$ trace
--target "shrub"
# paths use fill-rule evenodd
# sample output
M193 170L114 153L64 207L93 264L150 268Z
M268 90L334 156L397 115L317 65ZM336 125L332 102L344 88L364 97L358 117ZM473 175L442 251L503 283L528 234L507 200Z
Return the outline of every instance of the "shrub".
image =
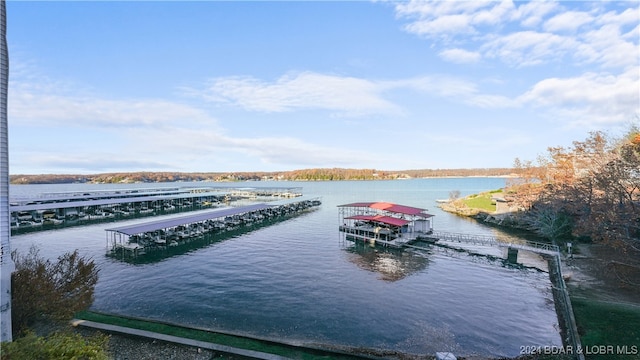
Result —
M37 248L33 246L27 255L20 255L14 251L12 256L16 265L16 270L12 275L12 321L14 333L18 334L38 320L49 318L54 319L69 319L77 312L88 308L93 301L94 289L98 279L98 270L94 262L79 255L77 250L72 253L67 253L59 257L57 262L52 262L41 257Z
M9 343L3 343L1 349L1 360L38 359L90 359L97 360L108 359L106 351L108 340L106 335L100 334L86 338L78 334L70 332L57 332L47 337L40 337L31 332L27 332L24 336Z

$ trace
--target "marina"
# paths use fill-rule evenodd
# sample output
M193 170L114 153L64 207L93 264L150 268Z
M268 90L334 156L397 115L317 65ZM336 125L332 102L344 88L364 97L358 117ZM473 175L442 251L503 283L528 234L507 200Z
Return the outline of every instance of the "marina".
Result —
M303 211L321 204L319 199L296 198L268 203L261 203L238 207L231 207L203 212L197 214L150 222L106 229L107 241L107 254L127 258L140 256L152 251L163 250L167 247L177 247L191 242L208 234L219 233L236 229L240 227L268 220L272 220L299 213Z
M41 230L54 229L60 227L72 226L102 221L110 221L214 208L233 204L242 200L259 201L274 201L280 199L296 198L302 195L301 187L273 187L265 188L212 186L214 187L179 187L102 190L59 192L46 192L34 197L18 197L10 199L11 229L13 234Z
M503 187L504 179L466 178L462 179L424 179L393 181L297 182L276 181L254 182L231 182L218 186L223 190L262 187L288 189L305 188L303 197L257 196L256 200L246 198L184 213L156 213L153 218L136 217L88 222L80 226L60 227L52 231L25 232L11 238L12 248L25 255L35 245L45 257L53 261L67 252L76 250L95 261L101 270L91 311L130 316L252 336L290 341L315 347L341 349L359 348L407 354L434 354L440 351L449 351L460 357L518 357L520 344L561 347L562 343L549 274L530 267L509 266L503 260L416 241L399 248L383 245L371 246L369 241L343 241L346 234L338 231L340 205L375 199L429 209L434 232L447 232L492 237L501 242L518 242L526 239L446 213L432 205L436 199L446 198L451 189L459 189L463 195ZM177 219L211 212L260 204L270 205L314 198L322 199L322 205L234 227L229 230L213 231L179 241L177 246L149 244L144 255L122 257L121 253L111 254L106 242L106 229L137 232L134 226ZM179 187L203 188L202 182L174 184L113 184L27 185L11 186L12 198L44 198L36 194L76 192L80 198L86 193L132 189ZM443 243L473 249L481 247L492 253L504 248L439 239L435 244ZM528 251L520 251L519 258L539 256ZM355 211L344 216L365 215ZM127 244L127 234L122 235L123 244Z

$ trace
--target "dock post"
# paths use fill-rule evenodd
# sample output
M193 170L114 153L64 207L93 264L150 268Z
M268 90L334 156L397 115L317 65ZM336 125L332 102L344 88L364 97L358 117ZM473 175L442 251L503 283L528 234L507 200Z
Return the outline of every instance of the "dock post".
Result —
M516 248L508 247L507 261L510 263L516 264L517 263L518 253L518 249Z

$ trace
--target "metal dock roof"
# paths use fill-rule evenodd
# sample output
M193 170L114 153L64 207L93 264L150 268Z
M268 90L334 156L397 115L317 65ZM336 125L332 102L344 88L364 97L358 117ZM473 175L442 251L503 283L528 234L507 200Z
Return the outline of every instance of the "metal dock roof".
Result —
M184 199L201 197L206 196L222 196L228 194L223 192L210 192L208 193L185 193L173 195L156 195L121 198L112 198L92 200L84 200L64 202L44 203L40 204L22 205L14 205L10 206L10 210L13 212L39 210L44 210L68 208L118 204L127 203L146 202L160 200Z
M256 211L273 207L277 205L270 205L263 203L239 207L220 209L200 213L191 215L144 223L107 229L104 230L121 233L129 236L173 227L193 223L224 217L231 216Z
M186 189L172 188L158 188L154 190L149 189L129 190L103 190L81 191L53 192L42 193L33 197L18 196L9 198L11 203L16 203L20 205L24 205L30 203L45 203L71 201L80 201L104 198L123 198L154 195L167 195L190 192Z
M106 229L105 231L115 232L131 236L132 235L155 231L172 227L204 221L224 217L236 215L265 209L318 199L317 197L304 196L295 198L265 203L261 203L238 207L219 209L203 212L196 214L155 221L132 225Z

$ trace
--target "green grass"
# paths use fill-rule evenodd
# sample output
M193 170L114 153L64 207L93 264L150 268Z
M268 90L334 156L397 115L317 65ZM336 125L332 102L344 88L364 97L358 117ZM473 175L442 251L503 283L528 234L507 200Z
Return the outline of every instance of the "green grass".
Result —
M76 318L107 324L115 325L143 330L180 337L234 347L237 348L268 353L296 359L363 359L355 355L344 354L337 352L318 350L312 348L300 347L269 341L215 332L159 322L105 314L87 311L76 314Z
M617 304L581 298L571 298L572 305L582 345L587 351L585 355L586 359L612 359L635 360L640 359L640 307L622 304ZM627 355L622 355L624 350L626 345Z
M467 207L482 210L489 212L496 212L496 205L494 200L492 200L492 195L503 192L500 190L492 190L494 191L485 192L468 196L462 200Z

